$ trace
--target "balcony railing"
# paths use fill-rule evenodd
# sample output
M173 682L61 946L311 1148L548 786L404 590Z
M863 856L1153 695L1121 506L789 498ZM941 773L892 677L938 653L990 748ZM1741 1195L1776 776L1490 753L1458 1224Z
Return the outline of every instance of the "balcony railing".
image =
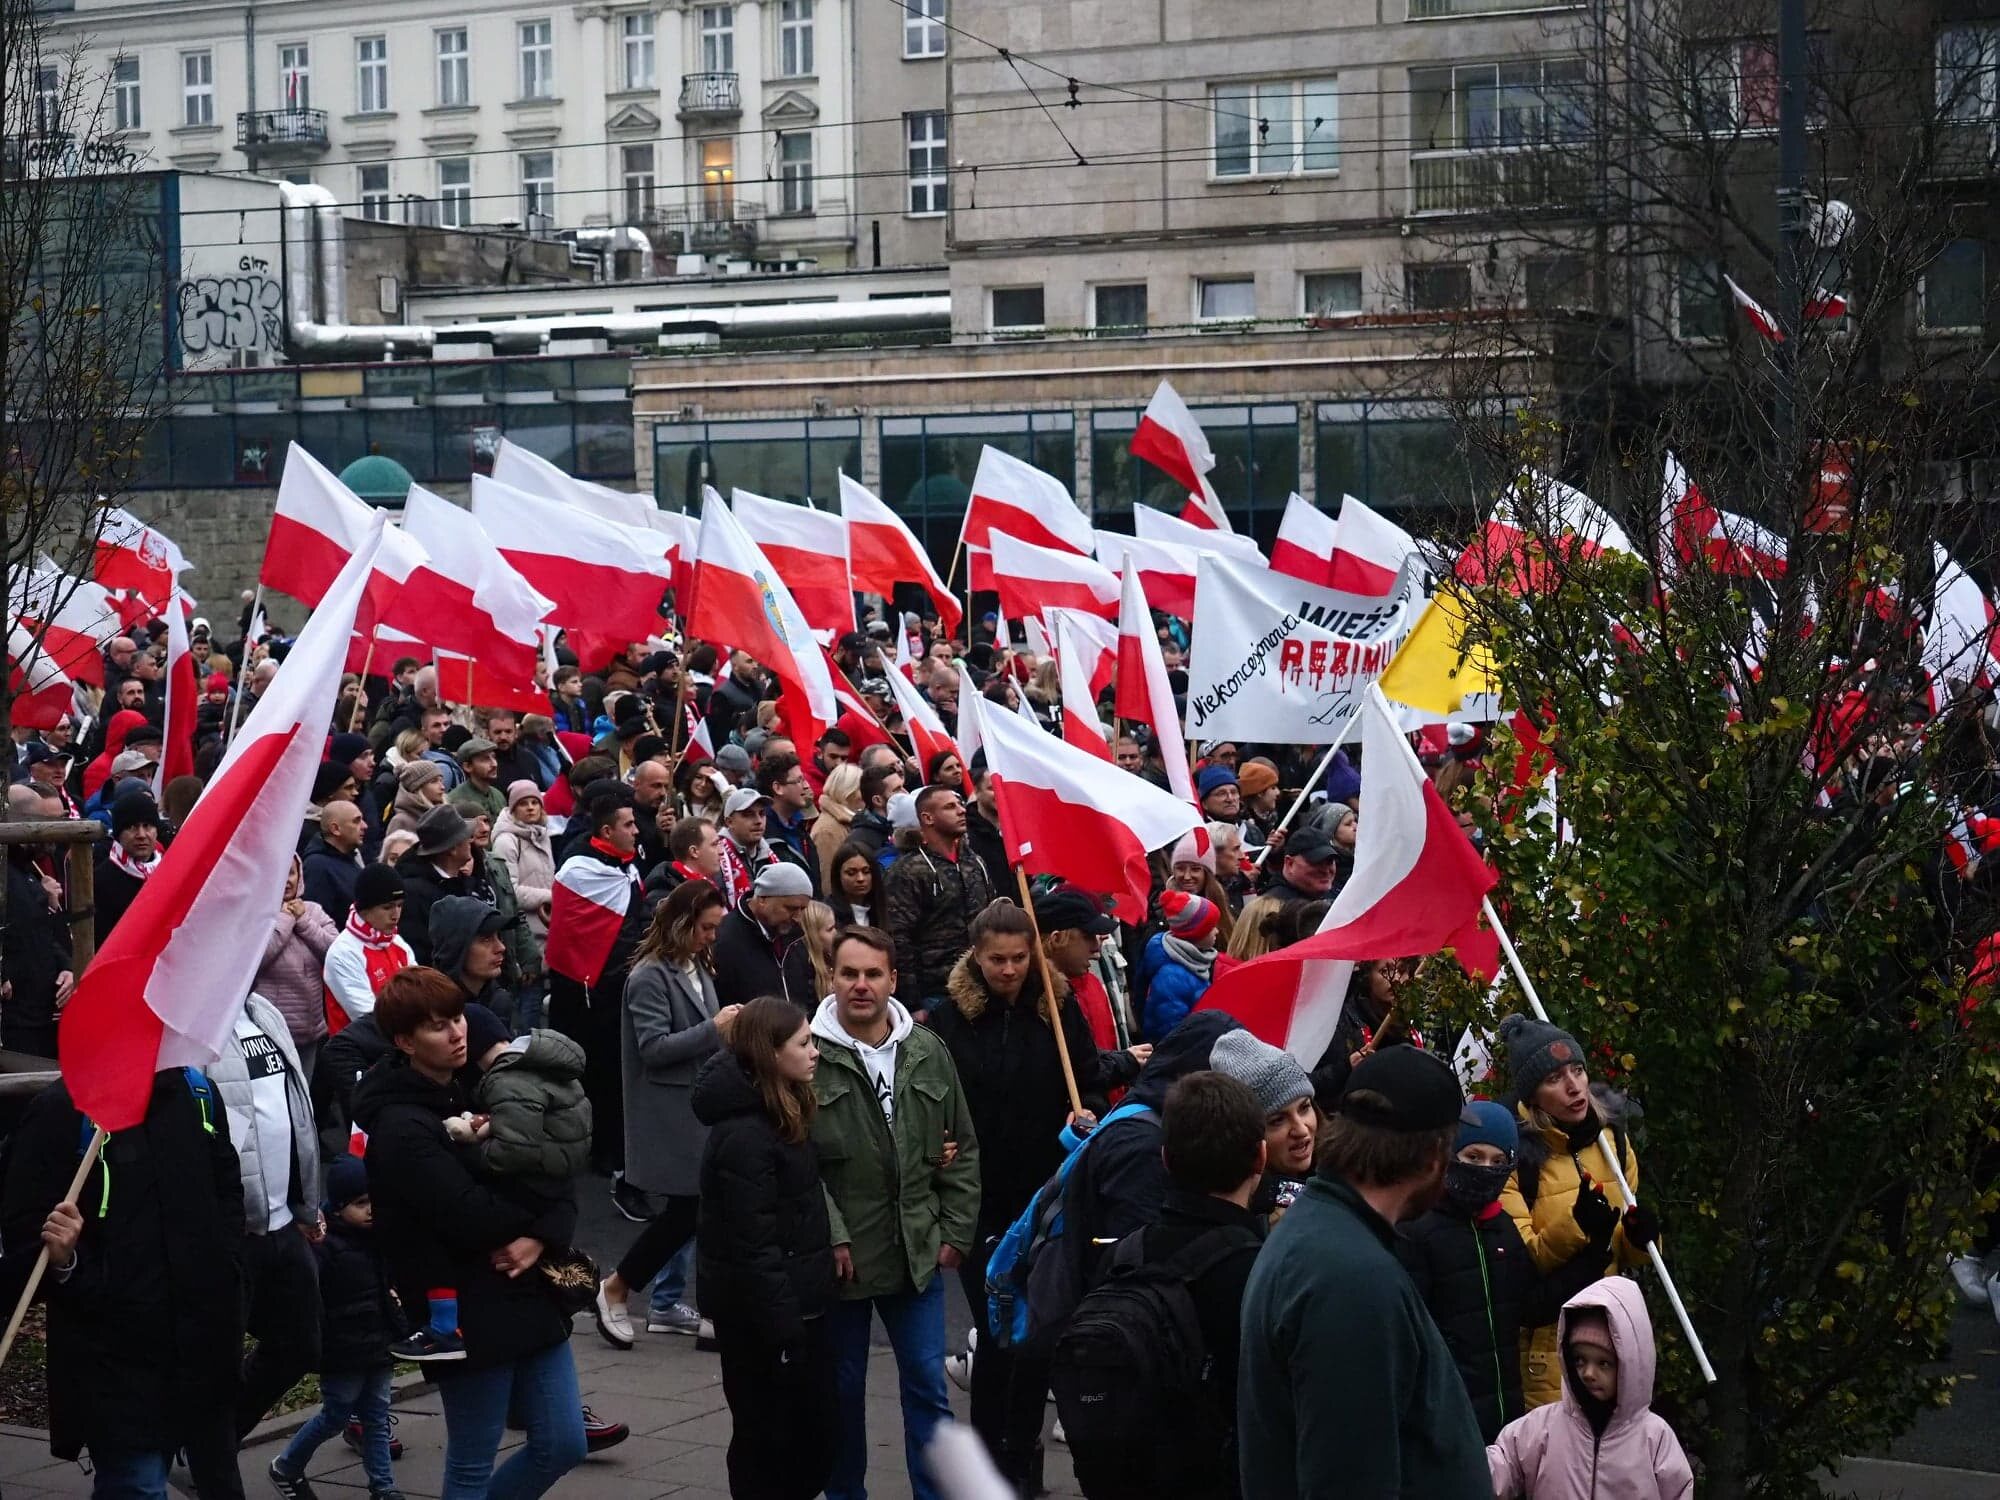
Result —
M237 145L239 149L271 151L288 149L323 150L328 147L327 116L323 109L285 109L239 113L237 117Z
M757 243L764 211L761 205L738 200L725 208L690 210L664 207L655 211L650 221L659 228L680 238L680 243L688 253L752 249Z
M1525 10L1577 8L1581 0L1410 0L1409 15L1411 19L1423 19L1478 15Z
M1580 160L1558 151L1510 150L1413 154L1409 159L1413 213L1470 213L1504 208L1585 206L1587 182Z
M676 116L684 121L693 118L711 118L740 115L742 108L738 74L732 72L713 72L683 75Z

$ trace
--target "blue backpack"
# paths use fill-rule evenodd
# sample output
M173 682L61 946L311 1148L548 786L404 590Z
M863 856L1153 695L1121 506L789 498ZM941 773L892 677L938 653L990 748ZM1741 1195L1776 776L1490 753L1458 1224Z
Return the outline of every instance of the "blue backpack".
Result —
M1157 1116L1149 1106L1129 1102L1112 1109L1071 1152L1000 1239L988 1260L986 1272L987 1332L1000 1348L1048 1351L1083 1297L1086 1256L1066 1241L1065 1190L1073 1167L1108 1126L1122 1119Z

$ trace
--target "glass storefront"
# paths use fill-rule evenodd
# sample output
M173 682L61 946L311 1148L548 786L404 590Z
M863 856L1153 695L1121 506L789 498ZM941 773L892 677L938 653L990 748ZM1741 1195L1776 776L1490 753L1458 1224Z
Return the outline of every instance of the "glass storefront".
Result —
M1316 415L1316 481L1319 507L1333 513L1342 494L1352 494L1416 534L1457 534L1477 521L1500 480L1489 461L1470 447L1450 413L1438 403L1415 401L1320 403Z
M1075 488L1075 425L1071 412L1055 412L886 417L881 420L881 498L902 516L925 545L941 575L949 573L982 447L989 446L1030 463L1060 480L1073 495Z
M770 498L813 503L821 509L838 508L840 473L858 478L861 472L861 424L858 418L816 418L657 424L653 430L656 499L663 509L699 512L703 485L712 486L726 498L732 489L741 489Z

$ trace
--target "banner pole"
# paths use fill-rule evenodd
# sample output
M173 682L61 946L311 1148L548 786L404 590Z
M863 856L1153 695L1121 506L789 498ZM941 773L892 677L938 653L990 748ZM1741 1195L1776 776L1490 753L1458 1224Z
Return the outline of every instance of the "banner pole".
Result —
M358 682L357 700L354 711L350 718L349 733L358 731L365 713L367 702L366 686L377 642L372 632L364 657L364 663Z
M225 747L231 742L241 720L243 691L247 676L254 642L250 640L246 631L238 674L235 699L233 703L229 731L224 740ZM261 582L255 587L249 620L254 624L261 611L263 586Z
M1361 710L1358 701L1319 762L1307 779L1273 833L1282 833L1287 829L1307 802L1311 789L1323 778L1334 757L1346 740ZM1268 843L1259 849L1252 863L1253 868L1260 869L1273 846Z

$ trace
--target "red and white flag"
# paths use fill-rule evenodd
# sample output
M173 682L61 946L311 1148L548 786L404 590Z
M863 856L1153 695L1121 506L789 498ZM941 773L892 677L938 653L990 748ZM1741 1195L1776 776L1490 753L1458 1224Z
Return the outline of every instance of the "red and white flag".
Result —
M1406 531L1384 518L1354 496L1344 495L1335 525L1334 546L1329 562L1327 586L1331 588L1367 597L1385 597L1392 594L1406 562L1418 553L1417 543Z
M916 752L920 768L928 768L934 756L942 752L958 753L958 747L934 708L901 670L892 670L885 676L891 695Z
M313 612L278 673L231 741L216 771L152 877L82 976L63 1018L59 1041L63 1078L79 1111L106 1131L128 1129L144 1119L158 1070L212 1065L233 1033L264 953L264 942L240 940L247 934L267 934L275 920L324 747L353 623L372 568L377 539L365 539Z
M1187 622L1193 619L1198 555L1188 548L1143 537L1098 531L1096 554L1099 561L1115 575L1122 578L1126 565L1136 569L1148 604Z
M631 865L615 866L588 854L569 857L555 876L544 961L549 970L590 988L602 977L638 887L638 877Z
M1316 1066L1337 1028L1355 960L1418 957L1452 946L1468 971L1490 978L1497 966L1497 938L1479 927L1482 902L1498 878L1481 860L1433 785L1425 778L1386 698L1371 684L1361 714L1364 770L1354 868L1315 936L1218 976L1198 1008L1226 1011L1267 1043L1287 1049L1307 1067Z
M672 565L654 544L659 534L630 527L559 501L546 499L481 475L472 476L470 514L527 583L554 603L549 618L565 626L627 641L642 641L662 630L660 611L672 576Z
M1469 545L1456 564L1456 577L1471 585L1497 581L1517 592L1545 592L1559 582L1551 556L1594 558L1608 552L1637 553L1619 524L1584 493L1543 473L1531 471L1503 491L1481 535Z
M789 589L810 629L833 632L835 639L855 630L854 587L850 578L848 527L840 515L782 502L738 489L731 492L731 510L747 536L759 547Z
M17 619L9 617L7 654L10 688L12 695L11 717L14 725L41 730L50 729L75 712L75 685L48 653L37 645L33 631Z
M1113 759L1110 743L1096 706L1096 695L1092 690L1086 659L1092 648L1072 638L1066 622L1080 617L1074 611L1062 611L1052 624L1061 698L1061 737L1071 745L1109 762Z
M992 447L984 447L979 458L960 538L963 545L990 548L992 535L1002 532L1035 545L1087 556L1094 545L1089 522L1060 481L1029 464Z
M41 651L67 677L101 686L104 682L103 646L123 632L123 618L106 589L91 579L71 578L43 559L33 569L23 570L10 593L9 608L32 635L39 632Z
M1843 293L1831 292L1821 287L1805 300L1803 308L1803 318L1813 321L1829 321L1844 318L1849 312L1849 300Z
M167 630L167 652L164 677L164 703L161 758L154 780L155 800L163 800L166 786L176 778L195 774L194 743L199 697L196 669L191 653L185 613L171 600L165 615Z
M1207 529L1191 523L1167 511L1142 504L1134 507L1132 514L1134 534L1140 538L1191 550L1198 554L1205 552L1237 559L1260 566L1267 564L1253 537L1233 532Z
M926 551L899 516L877 496L843 473L840 477L841 514L847 525L850 573L854 588L892 598L897 584L920 586L930 598L946 637L957 636L964 614L959 602L935 570Z
M106 506L94 550L94 578L104 588L132 590L160 607L174 591L179 574L191 568L176 544L161 531L142 522L121 508Z
M984 743L979 708L980 693L972 681L962 659L957 664L959 682L958 713L955 740L960 752L962 762L969 774L973 758L981 752Z
M1127 568L1123 581L1118 626L1116 716L1146 725L1159 750L1172 794L1191 805L1197 802L1186 756L1181 726L1157 633L1135 570Z
M1273 570L1319 587L1330 587L1331 570L1337 530L1336 521L1294 493L1289 496L1272 549L1270 563Z
M1066 649L1077 657L1092 701L1096 701L1113 682L1118 662L1118 631L1115 623L1093 614L1062 608L1052 608L1047 611L1049 629L1061 632L1061 644L1054 647L1056 655Z
M1120 592L1117 576L1090 557L1036 545L1001 531L991 535L991 567L1002 613L1016 618L1040 614L1049 606L1069 608L1111 619L1116 617Z
M1773 343L1784 343L1784 334L1777 320L1759 303L1730 278L1724 275L1723 280L1733 299L1749 322L1764 338Z
M356 549L375 535L375 522L382 514L361 499L294 441L288 450L258 581L264 587L283 593L315 609ZM385 611L424 560L423 549L399 528L391 524L382 532L373 570L356 625L365 637L380 623Z
M1967 575L1941 544L1934 543L1934 578L1932 607L1923 631L1922 664L1934 682L1940 711L1967 684L1981 689L2000 679L2000 641L1996 641L1996 610L1991 598Z
M801 745L812 745L840 716L825 655L812 636L811 628L777 571L728 508L712 495L704 503L697 551L694 612L685 623L688 633L699 638L726 640L745 651L773 673L783 688L781 709L791 736Z
M1217 461L1201 427L1171 384L1162 378L1128 446L1133 456L1147 461L1179 482L1189 494L1180 519L1200 528L1227 533L1233 530L1208 478Z
M991 771L1007 857L1033 874L1053 875L1112 900L1112 909L1124 922L1144 921L1150 882L1147 852L1170 846L1202 820L1197 808L1083 750L1079 750L1005 710L981 704L973 702Z
M1661 555L1671 577L1674 565L1691 566L1700 561L1712 572L1728 576L1759 577L1774 581L1786 572L1787 540L1746 517L1726 512L1713 505L1692 481L1676 457L1668 453L1662 495L1662 511L1665 527Z
M383 613L385 623L425 638L434 648L477 661L503 682L532 682L539 655L540 623L553 609L552 601L531 586L467 512L418 485L413 485L404 505L403 530L427 555Z
M490 476L496 481L533 496L570 505L622 525L657 533L670 548L681 540L683 518L679 513L662 511L650 497L617 490L572 476L550 461L503 437L498 445Z

